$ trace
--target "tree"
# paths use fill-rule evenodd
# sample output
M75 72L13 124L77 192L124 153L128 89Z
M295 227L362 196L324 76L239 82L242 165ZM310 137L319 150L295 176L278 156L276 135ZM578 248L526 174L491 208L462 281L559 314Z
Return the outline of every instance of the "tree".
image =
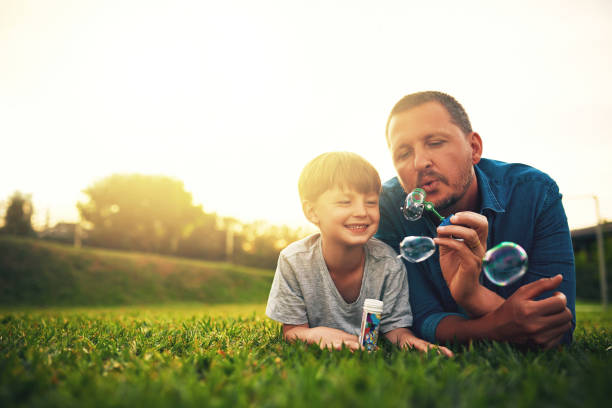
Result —
M32 236L34 233L31 223L31 219L33 212L33 206L31 200L31 195L25 195L18 191L16 191L9 199L9 204L6 211L5 218L5 224L1 231L5 233L22 236Z
M162 253L175 253L181 239L189 235L203 211L201 207L192 205L192 195L185 190L182 182L168 177L134 174L116 174L101 180L84 190L89 197L89 202L77 204L82 219L93 226L89 234L89 243L106 247Z

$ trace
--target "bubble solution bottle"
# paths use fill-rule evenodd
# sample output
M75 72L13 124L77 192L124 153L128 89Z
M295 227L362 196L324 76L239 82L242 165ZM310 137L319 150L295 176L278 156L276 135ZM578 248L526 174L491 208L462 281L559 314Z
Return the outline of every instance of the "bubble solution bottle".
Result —
M363 310L359 342L367 351L372 351L377 349L377 342L380 329L380 325L383 308L383 302L375 299L365 299Z

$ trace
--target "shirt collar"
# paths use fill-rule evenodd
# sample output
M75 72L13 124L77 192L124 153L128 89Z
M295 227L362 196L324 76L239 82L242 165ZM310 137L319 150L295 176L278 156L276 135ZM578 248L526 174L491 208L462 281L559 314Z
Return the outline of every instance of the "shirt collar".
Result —
M505 213L505 203L500 197L496 196L491 186L490 181L486 174L479 168L478 163L474 166L478 184L481 201L481 213L485 210L491 210L495 212L501 213Z

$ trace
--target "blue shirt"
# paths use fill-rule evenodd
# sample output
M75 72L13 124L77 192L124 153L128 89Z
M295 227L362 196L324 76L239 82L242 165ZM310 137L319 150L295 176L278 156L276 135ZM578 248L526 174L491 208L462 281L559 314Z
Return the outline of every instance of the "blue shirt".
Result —
M519 281L500 288L481 275L483 285L504 298L509 298L519 287L542 278L563 274L563 283L554 290L564 293L567 299L567 306L572 313L572 329L565 334L561 343L570 344L575 326L575 275L573 251L567 219L562 204L558 186L548 175L527 165L482 159L475 167L480 199L480 213L487 217L489 226L487 242L487 248L491 248L501 242L506 241L518 243L528 254L528 270ZM410 302L413 314L413 329L417 335L431 342L436 342L436 329L442 319L450 315L458 315L468 318L451 296L440 267L438 249L436 253L425 261L415 264L404 261L408 273ZM436 227L439 222L425 215L415 222L404 219L401 210L406 194L395 176L384 184L380 200L381 221L376 237L386 243L399 252L399 244L405 236L436 236ZM553 292L545 292L539 298L549 298Z

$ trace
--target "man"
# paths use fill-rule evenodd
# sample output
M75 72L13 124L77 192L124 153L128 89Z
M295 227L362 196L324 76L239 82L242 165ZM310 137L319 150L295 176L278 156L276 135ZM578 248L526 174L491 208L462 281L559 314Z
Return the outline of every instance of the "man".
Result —
M431 342L466 341L473 339L486 339L523 344L533 344L545 348L570 343L575 325L575 282L574 261L569 230L557 185L549 176L531 167L520 164L510 164L482 158L482 139L472 128L465 110L453 97L439 92L421 92L403 97L391 111L386 128L386 138L398 176L384 183L380 203L381 219L377 237L397 250L404 236L433 236L440 250L424 262L413 264L405 262L408 273L411 305L414 317L413 327L417 335ZM486 250L504 241L516 242L525 249L529 257L527 273L517 282L503 287L497 286L481 276L482 258ZM436 228L438 222L427 211L419 221L409 221L404 218L400 209L408 192L417 187L424 189L429 200L443 216L455 214L451 219L452 225Z

